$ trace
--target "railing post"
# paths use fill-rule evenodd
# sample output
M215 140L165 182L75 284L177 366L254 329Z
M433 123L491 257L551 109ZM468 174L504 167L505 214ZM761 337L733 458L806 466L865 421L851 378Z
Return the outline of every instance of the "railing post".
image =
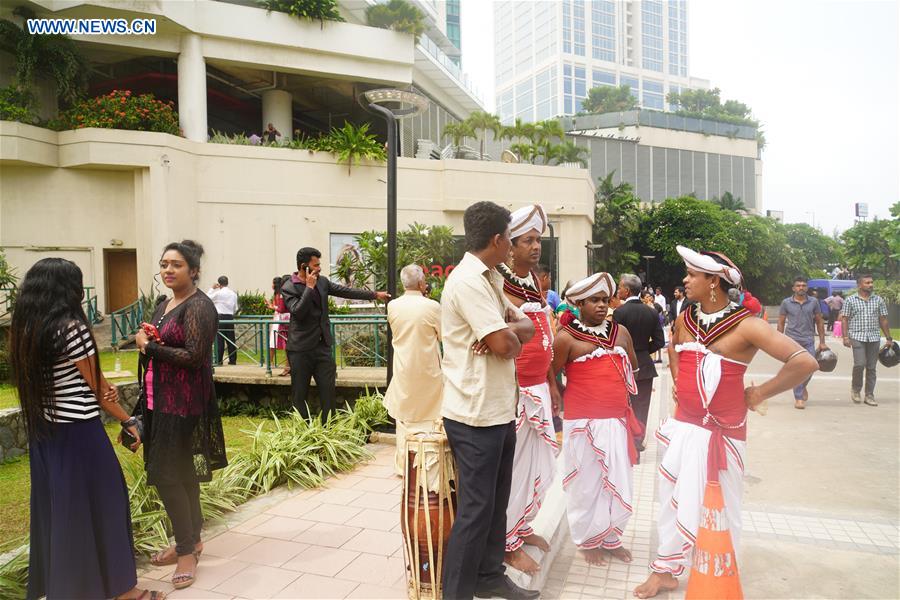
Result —
M378 323L375 321L373 321L374 340L374 344L375 366L380 368L381 364L381 358L379 352L380 347L379 340L379 332Z
M266 364L266 376L271 378L272 374L272 368L270 352L268 346L270 344L266 343L265 360ZM265 324L265 335L264 337L266 342L268 341L271 335L271 331L272 323L267 321ZM277 348L277 338L275 343Z

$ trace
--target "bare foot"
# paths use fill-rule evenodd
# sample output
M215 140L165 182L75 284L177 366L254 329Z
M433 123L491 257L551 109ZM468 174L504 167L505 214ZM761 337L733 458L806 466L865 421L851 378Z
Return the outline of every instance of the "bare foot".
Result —
M290 367L287 367L283 369L279 376L289 376L291 371Z
M544 552L550 552L550 546L548 542L542 537L536 534L532 534L522 538L523 542L528 545L534 546L543 551Z
M624 547L620 546L619 548L608 550L609 554L614 558L618 559L626 563L631 563L633 559L631 554L629 550Z
M677 579L669 573L659 573L653 572L644 583L637 587L633 593L636 598L650 598L655 596L661 591L671 591L676 589L678 585Z
M606 564L605 551L600 548L592 548L594 549L581 550L587 562L591 565L602 566Z
M504 562L510 566L526 574L532 575L540 570L540 565L521 548L511 552L505 552Z

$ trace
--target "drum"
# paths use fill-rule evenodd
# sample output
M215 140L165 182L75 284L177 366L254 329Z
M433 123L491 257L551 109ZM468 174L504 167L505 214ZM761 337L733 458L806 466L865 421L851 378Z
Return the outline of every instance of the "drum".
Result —
M408 597L413 600L437 600L441 598L441 581L443 561L456 511L455 469L447 436L438 432L416 432L407 436L405 443L405 460L401 522L407 578Z

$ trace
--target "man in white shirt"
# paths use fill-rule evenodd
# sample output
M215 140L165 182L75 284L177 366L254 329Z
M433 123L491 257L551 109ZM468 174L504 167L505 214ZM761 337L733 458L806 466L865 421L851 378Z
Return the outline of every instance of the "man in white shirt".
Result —
M218 314L219 321L232 321L238 309L238 295L228 287L229 279L223 275L218 278L217 282L206 292L214 304ZM237 362L237 352L234 327L234 323L227 323L219 326L219 335L216 340L217 358L216 364L222 364L225 347L227 343L229 350L229 364L234 366ZM220 338L225 337L225 344Z
M654 302L663 308L663 312L667 314L668 308L667 301L665 297L662 292L662 287L655 287L655 293Z
M401 269L400 278L405 290L404 294L387 304L387 317L392 333L394 374L384 397L384 404L390 414L396 421L396 437L397 451L395 463L398 474L404 473L406 437L409 433L442 431L441 410L443 387L440 346L441 332L441 304L425 296L427 287L423 269L418 265L410 264Z

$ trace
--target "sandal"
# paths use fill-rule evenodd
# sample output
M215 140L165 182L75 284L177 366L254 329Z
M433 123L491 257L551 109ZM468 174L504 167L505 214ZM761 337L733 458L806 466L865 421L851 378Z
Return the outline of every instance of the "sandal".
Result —
M174 573L172 577L172 584L176 590L183 589L191 586L196 581L196 571L199 560L199 553L197 552L191 553L195 559L194 573Z
M174 545L159 551L151 557L150 561L152 565L159 567L173 565L177 563L177 553L175 552ZM169 550L173 550L169 558L162 558ZM198 556L203 553L202 545L200 549L195 551ZM202 544L202 542L198 542L198 544Z
M139 590L140 594L132 598L127 598L120 596L115 598L117 600L163 600L166 598L166 594L163 592L155 590Z

